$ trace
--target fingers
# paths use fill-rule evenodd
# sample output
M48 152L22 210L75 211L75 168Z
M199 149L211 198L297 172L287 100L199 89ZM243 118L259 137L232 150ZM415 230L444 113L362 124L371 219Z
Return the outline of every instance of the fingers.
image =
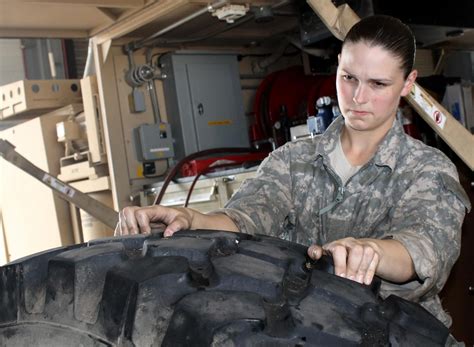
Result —
M333 257L334 269L336 275L342 277L347 277L347 256L348 252L345 246L334 242L334 243L329 244L329 247L322 246L324 247L322 248L331 253L332 257Z
M321 258L323 254L323 248L317 245L313 245L308 248L307 253L309 257L315 260L317 260Z
M364 256L364 246L350 242L349 253L347 260L347 278L354 280L362 284L362 279L359 279L363 264ZM367 269L368 265L365 267Z
M132 206L130 207L126 207L119 212L119 220L116 227L114 234L115 236L123 235L136 234L139 232L137 222L134 216L135 211L139 207Z
M180 230L188 229L192 229L193 215L190 209L184 208L176 208L173 215L170 215L171 219L167 220L167 227L164 232L164 236L167 237L172 236L176 232Z
M369 266L365 275L364 282L364 284L368 285L371 284L374 277L376 273L377 268L380 260L380 257L378 253L375 253L372 261Z
M335 269L335 274L342 277L346 277L359 283L370 284L375 276L380 259L380 257L376 249L376 245L368 239L362 239L346 238L323 245L323 249L332 255Z
M121 235L132 235L142 233L150 233L151 229L150 222L152 217L156 214L153 207L148 207L142 208L134 206L126 207L119 212L119 221L117 225L114 233L116 236Z
M369 268L373 261L375 254L376 254L374 250L369 246L360 246L360 253L358 256L360 259L360 263L357 269L354 269L356 278L356 281L360 283L365 283L365 279Z
M323 254L327 253L331 254L333 258L335 274L341 277L346 277L346 265L347 253L345 247L333 243L321 247L317 245L312 245L308 248L307 252L309 257L315 260L317 260L321 258Z
M150 233L151 231L150 220L152 216L153 218L153 210L150 208L146 208L135 211L134 216L139 226L140 230L144 233Z
M164 233L165 237L173 235L176 231L184 229L190 229L192 222L192 213L184 209L171 208L155 205L157 206L143 207L138 207L134 206L124 208L119 214L119 221L115 230L115 235L128 235L142 233L150 233L152 224L162 223L168 226L167 227Z
M173 222L168 225L164 232L164 237L169 237L173 235L177 231L185 229L189 229L189 225L188 221L184 218L180 216L179 216L175 218Z

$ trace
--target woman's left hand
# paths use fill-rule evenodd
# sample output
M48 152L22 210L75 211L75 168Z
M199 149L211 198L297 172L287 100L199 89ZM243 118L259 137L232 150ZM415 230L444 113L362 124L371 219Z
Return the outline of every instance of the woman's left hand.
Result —
M322 246L314 245L308 248L308 254L311 258L316 260L320 258L323 254L332 256L334 264L335 274L341 277L343 277L368 285L372 282L373 278L376 273L380 260L380 249L376 241L371 239L357 239L350 237L348 238L340 239L326 244Z

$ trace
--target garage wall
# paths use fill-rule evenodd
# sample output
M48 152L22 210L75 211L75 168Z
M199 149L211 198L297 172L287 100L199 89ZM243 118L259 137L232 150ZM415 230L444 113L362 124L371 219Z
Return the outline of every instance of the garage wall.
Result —
M23 59L21 41L18 39L0 39L0 85L4 85L15 81L20 80L25 78L25 73L23 65Z

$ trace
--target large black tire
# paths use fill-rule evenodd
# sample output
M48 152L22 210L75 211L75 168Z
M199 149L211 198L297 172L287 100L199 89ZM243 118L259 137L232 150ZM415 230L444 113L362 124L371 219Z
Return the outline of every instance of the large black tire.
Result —
M376 284L369 287L331 274L331 265L325 260L314 263L306 257L306 247L270 237L211 231L183 231L170 238L163 238L159 235L116 238L99 240L80 245L52 250L23 259L0 268L0 346L7 346L245 346L302 346L319 345L345 346L362 345L425 346L444 345L448 335L446 327L420 306L394 296L381 300Z

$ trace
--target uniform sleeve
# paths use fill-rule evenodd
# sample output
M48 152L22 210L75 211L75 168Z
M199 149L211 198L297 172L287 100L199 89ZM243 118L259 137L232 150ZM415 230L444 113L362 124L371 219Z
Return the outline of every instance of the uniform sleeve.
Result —
M451 172L422 172L403 194L393 212L390 234L385 236L399 241L406 247L413 261L417 279L404 284L395 284L384 282L382 289L385 295L394 294L416 302L425 300L436 295L443 287L448 277L452 267L460 254L461 229L466 210L470 208L470 201L458 181L457 175L452 168Z
M227 203L225 208L213 211L210 213L222 213L231 218L241 232L252 234L258 233L276 236L278 235L280 227L291 209L292 204L291 194L290 163L290 156L288 146L283 146L270 154L262 163L259 168L255 177L244 182L239 189Z

